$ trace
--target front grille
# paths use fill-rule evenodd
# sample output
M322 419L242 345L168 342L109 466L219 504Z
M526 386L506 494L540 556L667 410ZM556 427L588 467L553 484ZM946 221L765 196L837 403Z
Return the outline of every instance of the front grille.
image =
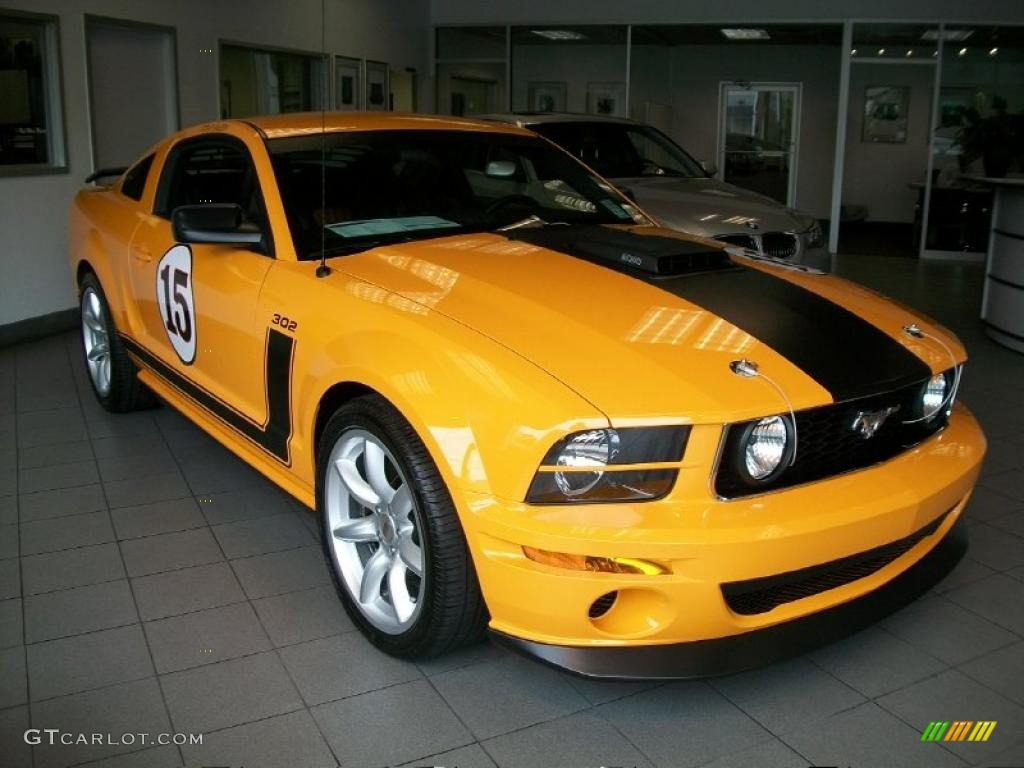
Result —
M797 250L797 241L796 236L782 232L769 232L760 235L760 248L758 244L758 238L752 235L740 234L728 234L716 236L717 240L732 245L756 251L772 258L789 259L795 255Z
M791 258L795 255L797 248L796 236L790 234L778 232L765 233L762 237L762 247L764 254L770 257L781 259L787 259Z
M722 584L721 590L726 603L733 612L742 615L753 615L765 613L780 605L798 600L848 584L873 574L906 553L922 540L936 531L949 512L907 537L867 551L823 564L764 578Z
M715 239L728 244L751 250L758 250L756 240L751 236L740 234L728 234L726 235L718 235Z
M922 391L926 383L922 382L895 391L796 412L797 436L797 455L794 463L773 480L761 483L749 480L743 468L744 433L750 422L729 425L726 429L715 484L716 493L722 498L733 498L760 493L809 482L874 465L894 457L940 430L947 422L943 413L929 421L907 424L902 422L918 418ZM859 414L879 412L891 408L896 408L872 437L865 439L852 427Z

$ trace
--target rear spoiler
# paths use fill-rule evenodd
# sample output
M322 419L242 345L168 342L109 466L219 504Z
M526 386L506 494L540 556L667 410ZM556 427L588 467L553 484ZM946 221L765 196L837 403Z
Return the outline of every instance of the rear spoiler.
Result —
M99 169L88 175L84 181L87 184L102 178L117 177L122 175L129 168L125 167L117 167L115 168L109 168Z

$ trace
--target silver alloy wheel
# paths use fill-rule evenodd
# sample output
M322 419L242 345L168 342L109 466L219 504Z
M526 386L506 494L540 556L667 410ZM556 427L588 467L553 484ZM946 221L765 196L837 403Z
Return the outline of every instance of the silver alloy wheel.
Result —
M376 628L387 634L400 634L408 629L418 617L424 593L422 531L422 522L408 483L396 460L378 438L366 430L354 428L342 433L331 451L325 478L325 500L330 548L336 569L350 596L364 617Z
M93 384L99 395L103 397L109 394L111 385L111 370L110 341L104 318L104 312L100 297L92 287L87 287L83 293L81 303L83 344L88 371Z

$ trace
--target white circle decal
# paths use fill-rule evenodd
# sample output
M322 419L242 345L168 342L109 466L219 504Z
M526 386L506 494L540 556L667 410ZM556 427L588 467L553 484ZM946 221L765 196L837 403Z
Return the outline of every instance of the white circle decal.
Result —
M176 353L184 363L190 364L194 361L196 350L196 328L192 273L192 256L190 248L186 245L175 245L163 255L157 267L157 300L166 333Z

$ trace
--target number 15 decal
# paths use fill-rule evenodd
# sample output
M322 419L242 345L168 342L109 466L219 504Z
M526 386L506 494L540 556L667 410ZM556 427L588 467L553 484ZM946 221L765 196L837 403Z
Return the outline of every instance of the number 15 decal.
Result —
M157 267L157 300L164 328L173 348L184 364L190 364L194 361L196 350L196 329L193 290L192 257L190 248L185 245L176 245L164 254Z

